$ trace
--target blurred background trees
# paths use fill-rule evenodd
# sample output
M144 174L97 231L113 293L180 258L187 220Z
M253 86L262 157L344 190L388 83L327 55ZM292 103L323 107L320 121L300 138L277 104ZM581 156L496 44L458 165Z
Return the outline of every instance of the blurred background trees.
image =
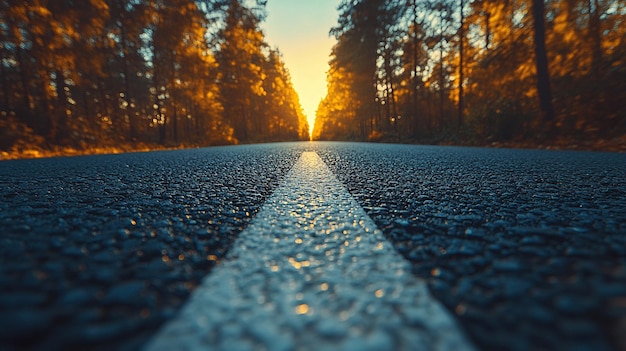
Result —
M330 31L338 39L331 56L328 76L328 94L318 107L313 139L372 140L473 144L482 145L493 142L564 143L585 143L599 140L624 139L626 130L626 2L614 0L439 0L346 0L341 3L338 25Z
M137 143L169 145L201 145L280 140L308 140L308 127L288 73L278 51L269 48L259 27L264 15L264 3L239 0L84 0L0 0L0 150L34 147L46 148L61 147L85 148Z

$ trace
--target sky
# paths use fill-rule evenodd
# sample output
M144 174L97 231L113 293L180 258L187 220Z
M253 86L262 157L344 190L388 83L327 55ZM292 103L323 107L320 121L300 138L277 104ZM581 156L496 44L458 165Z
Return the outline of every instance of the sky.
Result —
M320 101L326 94L326 75L331 49L336 40L328 35L329 31L337 22L338 15L337 10L340 0L267 0L267 17L262 26L265 34L266 42L271 46L279 49L292 78L292 83L299 96L302 107L308 119L309 129L313 128L315 112Z

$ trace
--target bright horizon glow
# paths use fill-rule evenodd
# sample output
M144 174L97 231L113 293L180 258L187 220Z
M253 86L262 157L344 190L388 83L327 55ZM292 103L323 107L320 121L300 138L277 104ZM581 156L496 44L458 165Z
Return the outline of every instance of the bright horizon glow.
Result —
M290 73L293 86L299 97L300 103L309 123L309 135L311 135L315 120L315 113L319 103L326 94L326 75L331 48L335 44L336 40L328 35L330 29L336 24L338 16L337 10L340 0L267 0L267 17L262 26L265 34L266 40L271 47L276 47L282 53L285 64Z

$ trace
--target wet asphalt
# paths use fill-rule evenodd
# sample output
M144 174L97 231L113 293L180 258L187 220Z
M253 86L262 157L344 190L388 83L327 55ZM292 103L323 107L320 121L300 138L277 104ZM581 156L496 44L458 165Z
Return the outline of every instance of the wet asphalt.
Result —
M415 275L426 280L432 294L446 306L480 350L626 350L626 187L626 154L611 153L494 149L343 143L286 143L158 152L0 162L0 350L64 350L68 349L135 350L145 344L164 322L171 319L203 277L210 273L304 150L316 151L398 251L410 262Z

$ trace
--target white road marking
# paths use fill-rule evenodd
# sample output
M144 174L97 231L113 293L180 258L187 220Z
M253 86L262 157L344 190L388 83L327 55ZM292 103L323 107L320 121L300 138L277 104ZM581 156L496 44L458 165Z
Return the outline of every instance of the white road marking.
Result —
M425 283L411 275L409 264L395 252L379 230L315 152L304 152L298 162L237 240L226 259L206 277L176 318L165 326L148 345L147 350L355 350L474 350L447 311L429 295Z

